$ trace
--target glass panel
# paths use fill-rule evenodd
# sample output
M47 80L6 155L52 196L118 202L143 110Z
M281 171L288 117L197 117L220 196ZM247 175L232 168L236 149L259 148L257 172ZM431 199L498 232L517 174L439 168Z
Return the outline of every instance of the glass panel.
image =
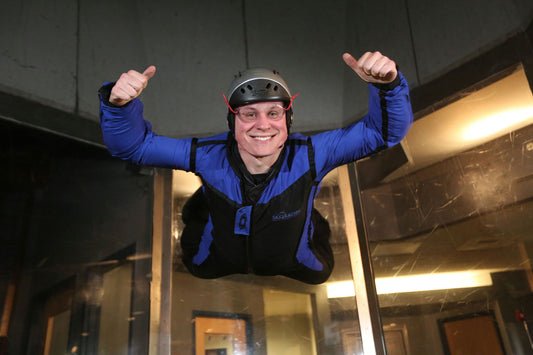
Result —
M197 354L200 346L191 335L195 330L198 335L198 313L211 313L210 317L222 317L233 319L245 319L247 326L246 354L294 355L331 354L356 354L352 350L361 348L361 340L346 334L360 334L354 297L328 298L328 285L352 279L352 275L346 240L345 222L338 179L338 171L334 171L327 176L315 201L315 206L328 221L332 232L330 239L335 258L335 268L328 282L320 285L311 285L280 276L232 275L210 280L200 279L190 275L181 261L179 239L184 226L181 217L183 205L201 184L194 174L175 171L173 182L173 233L175 241L174 268L172 279L172 317L171 326L172 354ZM230 353L228 349L233 349L233 355L241 354L234 345L210 350ZM213 327L212 334L230 334L235 338L235 332L218 330Z
M0 284L0 353L17 354L126 354L130 351L148 354L150 308L151 249L153 198L153 177L137 167L126 166L124 162L111 158L106 150L0 120L0 161L4 168L0 173Z
M223 354L233 354L233 348L234 340L232 334L217 334L213 333L208 335L205 340L205 346L206 354L212 354L216 355Z
M312 355L316 354L316 348L315 335L313 327L312 310L311 298L309 294L263 289L264 310L266 322L266 341L267 349L273 354L307 354ZM292 329L288 333L287 329Z
M361 193L365 223L370 243L388 354L466 354L483 353L489 343L491 354L505 353L520 354L531 351L531 324L526 321L533 319L533 275L531 265L533 252L533 99L524 71L520 68L510 75L476 91L470 90L452 103L416 121L402 145L407 157L404 165L379 181L364 187ZM390 162L385 151L377 160L382 164L376 170L383 170ZM368 162L360 161L357 169L363 177L372 173L364 169Z
M230 355L233 354L247 354L247 331L249 327L247 323L247 319L239 319L237 315L232 317L228 314L224 315L212 313L208 314L204 312L202 316L194 316L196 347L196 354L217 354L221 353Z
M98 354L114 354L118 355L122 354L127 355L129 352L128 347L129 335L129 324L132 319L130 315L131 309L131 295L132 265L128 263L113 269L104 273L103 277L101 305L98 350Z
M46 339L45 346L44 355L62 355L67 352L68 338L68 333L71 313L69 309L56 315L48 318L46 333Z

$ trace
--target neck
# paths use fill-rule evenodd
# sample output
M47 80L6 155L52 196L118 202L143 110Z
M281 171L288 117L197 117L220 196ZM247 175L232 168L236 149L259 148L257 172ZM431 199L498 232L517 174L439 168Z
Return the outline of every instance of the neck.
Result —
M259 157L251 155L250 154L239 149L240 156L246 168L250 174L262 174L267 173L277 160L281 152L281 150L275 154L263 157Z

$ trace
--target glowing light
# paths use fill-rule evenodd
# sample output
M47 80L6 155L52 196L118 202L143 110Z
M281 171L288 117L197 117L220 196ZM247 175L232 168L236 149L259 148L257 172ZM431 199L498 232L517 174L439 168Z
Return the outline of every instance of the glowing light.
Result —
M492 285L491 270L474 270L472 271L456 272L427 274L381 278L376 278L376 288L378 294L383 294L413 292L474 287L483 287ZM352 281L346 281L332 283L327 285L327 290L328 298L351 297L355 295L354 285Z
M328 298L332 298L351 297L355 296L355 289L353 281L344 281L340 282L329 283L327 286L327 292Z
M533 117L533 106L525 107L510 109L510 110L491 115L468 126L463 132L463 138L466 140L473 140L486 137L502 131L519 123Z

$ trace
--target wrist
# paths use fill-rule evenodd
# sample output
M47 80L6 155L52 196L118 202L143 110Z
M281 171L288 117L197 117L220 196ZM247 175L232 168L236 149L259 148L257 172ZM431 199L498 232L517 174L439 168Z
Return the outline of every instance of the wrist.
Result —
M104 105L115 108L121 108L127 106L131 101L126 102L126 103L121 105L110 101L111 96L111 92L115 84L115 82L109 82L102 85L98 92L101 100Z
M385 91L390 91L392 90L401 84L401 80L399 72L397 72L395 79L388 83L370 83L374 86L380 90Z

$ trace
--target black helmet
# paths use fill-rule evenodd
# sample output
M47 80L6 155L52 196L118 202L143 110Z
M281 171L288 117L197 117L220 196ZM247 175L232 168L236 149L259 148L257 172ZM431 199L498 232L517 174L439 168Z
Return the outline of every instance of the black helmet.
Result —
M284 102L287 109L287 128L289 129L292 123L292 108L290 108L292 99L288 86L284 80L277 71L259 68L245 70L239 73L232 82L226 96L227 103L229 107L228 116L228 124L231 131L234 131L235 110L237 107L257 102L270 101L280 101Z

